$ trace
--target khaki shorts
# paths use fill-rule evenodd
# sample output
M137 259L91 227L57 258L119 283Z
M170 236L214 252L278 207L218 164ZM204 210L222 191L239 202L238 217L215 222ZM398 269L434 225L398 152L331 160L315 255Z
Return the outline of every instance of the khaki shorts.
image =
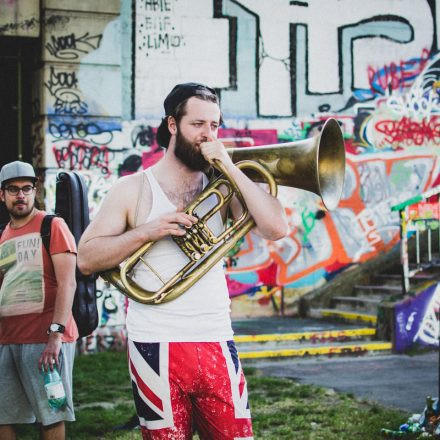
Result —
M45 390L43 377L38 368L38 360L46 344L18 344L0 345L0 424L22 424L38 422L45 426L62 421L75 421L72 398L72 372L75 353L75 342L71 343L63 343L59 357L60 366L59 368L66 394L67 400L66 406L60 410L54 410L49 407Z

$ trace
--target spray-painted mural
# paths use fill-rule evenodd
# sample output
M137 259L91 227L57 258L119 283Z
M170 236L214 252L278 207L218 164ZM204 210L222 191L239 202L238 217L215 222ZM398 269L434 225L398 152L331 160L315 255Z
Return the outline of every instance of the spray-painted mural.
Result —
M54 206L55 172L60 168L81 170L88 180L92 218L107 190L118 177L150 166L162 156L153 136L163 116L163 99L176 83L188 81L204 82L219 90L225 123L219 134L230 145L242 147L300 140L316 135L327 117L335 117L344 129L347 157L346 179L341 205L334 212L326 212L317 196L298 189L280 187L280 197L288 215L291 230L287 238L271 243L250 233L225 261L234 316L294 313L297 299L350 266L364 261L393 246L399 238L398 216L389 210L392 205L436 185L439 179L438 144L440 140L439 118L440 62L437 31L440 23L440 2L433 0L316 0L300 1L278 0L123 0L105 14L64 11L70 23L44 26L42 86L34 101L37 115L33 130L36 163L46 168L46 206ZM124 298L104 283L99 285L102 310L100 342L87 342L90 350L113 343L124 322Z

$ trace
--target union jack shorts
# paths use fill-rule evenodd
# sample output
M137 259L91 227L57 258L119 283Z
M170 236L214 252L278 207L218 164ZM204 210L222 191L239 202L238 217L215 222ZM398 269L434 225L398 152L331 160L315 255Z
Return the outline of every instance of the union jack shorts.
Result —
M128 360L135 404L141 427L143 439L161 439L184 440L192 439L194 427L201 439L218 440L253 440L251 419L246 382L234 342L170 343L141 343L128 340Z

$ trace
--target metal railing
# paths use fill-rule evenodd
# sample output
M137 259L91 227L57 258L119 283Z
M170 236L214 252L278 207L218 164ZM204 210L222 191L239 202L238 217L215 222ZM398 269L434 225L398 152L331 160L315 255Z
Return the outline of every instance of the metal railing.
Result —
M426 192L406 200L391 207L391 211L399 211L400 225L401 248L400 252L402 267L402 288L404 296L410 292L410 278L419 272L434 264L433 257L433 231L437 231L438 245L437 249L440 249L440 186L436 186ZM416 263L411 265L408 248L408 237L415 234L416 244ZM427 231L427 261L421 261L421 247L420 238L421 232ZM428 199L436 199L433 201Z

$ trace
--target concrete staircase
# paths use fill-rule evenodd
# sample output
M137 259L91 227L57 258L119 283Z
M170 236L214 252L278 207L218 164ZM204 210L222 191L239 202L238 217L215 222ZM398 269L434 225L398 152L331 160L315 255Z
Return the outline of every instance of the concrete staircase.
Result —
M329 307L325 308L319 308L312 311L312 316L338 319L346 321L362 323L376 327L377 323L378 310L383 302L395 301L403 298L403 294L400 275L392 272L388 274L384 273L369 277L363 284L355 284L331 297Z
M358 356L378 352L389 352L391 348L391 343L384 341L374 341L376 330L372 327L354 325L350 323L338 322L330 322L324 319L284 317L285 318L264 318L233 321L234 330L236 334L234 338L241 359L249 360L262 358L291 357L304 358L312 356L323 356L330 357L344 355Z
M386 272L370 276L366 283L360 284L355 284L351 287L337 295L331 297L329 307L327 308L319 308L312 311L312 316L338 319L353 322L366 323L377 328L380 324L378 321L378 316L383 308L389 307L396 302L404 299L404 295L402 285L402 275L399 273L400 267L385 270ZM440 279L440 266L434 263L427 265L419 272L410 278L410 294L413 295L430 284Z
M246 360L262 358L290 357L303 358L313 356L354 356L392 353L393 324L394 320L393 307L396 302L403 299L402 280L399 251L396 246L389 254L345 271L341 276L329 283L322 289L318 289L307 296L301 308L303 312L302 317L264 318L233 321L236 342L240 358ZM414 294L432 283L440 281L440 264L436 264L434 260L410 279L410 293Z

